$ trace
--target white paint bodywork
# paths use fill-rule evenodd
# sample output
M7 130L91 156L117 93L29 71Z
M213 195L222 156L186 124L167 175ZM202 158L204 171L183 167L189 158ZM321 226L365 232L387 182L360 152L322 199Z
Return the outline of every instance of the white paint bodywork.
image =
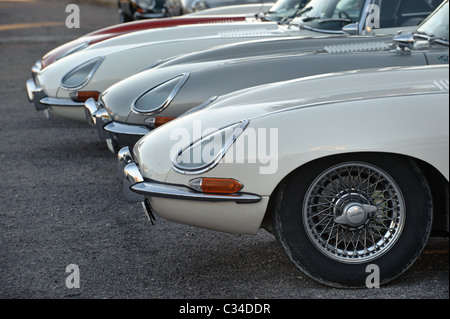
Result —
M187 186L190 180L199 177L235 178L244 184L243 192L260 195L263 199L256 204L213 203L151 197L152 208L160 216L177 222L226 232L255 234L260 228L271 195L278 184L288 175L296 169L322 157L363 152L379 152L403 155L424 161L440 172L449 181L449 131L448 66L430 67L393 68L380 70L366 70L324 75L271 84L236 92L220 98L208 108L177 119L153 131L140 140L134 148L134 155L143 177L160 182ZM246 132L277 129L277 153L270 159L277 163L276 170L269 174L261 174L261 169L268 166L258 162L251 164L251 157L242 156L243 163L227 163L224 158L217 166L203 174L180 174L172 169L170 154L177 151L175 133L179 130L193 131L195 123L201 123L203 128L214 127L219 128L247 119L251 121L243 135L236 140L235 147L244 142L243 136Z
M36 84L42 88L46 96L53 98L69 99L69 94L73 91L97 91L102 92L112 85L151 66L158 61L173 57L222 45L253 40L286 37L311 36L320 36L325 34L301 29L295 26L290 27L279 25L275 22L261 22L250 19L246 22L219 23L200 25L187 25L139 31L117 37L92 45L81 51L68 56L44 68L36 77ZM63 77L69 72L78 66L96 57L103 57L103 61L88 83L81 88L71 89L64 89L60 84ZM75 109L64 114L64 108L54 108L60 116L85 122L84 107L70 106ZM380 34L394 34L398 28L376 30ZM416 27L409 27L408 30L414 30Z

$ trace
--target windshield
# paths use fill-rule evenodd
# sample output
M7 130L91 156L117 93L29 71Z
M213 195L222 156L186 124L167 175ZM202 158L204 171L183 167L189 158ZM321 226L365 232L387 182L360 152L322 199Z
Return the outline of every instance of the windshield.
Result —
M448 41L449 37L449 5L448 0L444 5L437 10L417 28L417 33L422 34L441 39Z
M359 21L365 5L366 0L311 0L293 21L294 24L303 24L313 28L328 30L341 30L342 27L350 23Z
M309 1L310 0L279 0L271 7L270 11L265 14L264 18L267 20L280 22L288 20L294 18L297 13L300 9L304 8Z

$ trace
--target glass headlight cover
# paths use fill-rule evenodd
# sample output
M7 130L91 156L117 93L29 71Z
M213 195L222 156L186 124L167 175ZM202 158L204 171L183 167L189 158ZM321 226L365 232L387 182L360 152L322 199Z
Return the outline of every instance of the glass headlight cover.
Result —
M92 77L95 72L98 68L103 60L103 57L97 57L90 60L78 66L70 71L62 78L61 83L61 87L66 89L73 90L79 89L86 85Z
M177 76L154 87L147 91L135 100L132 105L132 110L138 113L143 114L150 115L167 107L187 80L190 74L186 73Z
M215 167L245 129L248 125L249 121L247 119L242 121L222 128L195 140L188 145L177 152L172 161L172 168L179 173L188 174L199 174L208 171Z

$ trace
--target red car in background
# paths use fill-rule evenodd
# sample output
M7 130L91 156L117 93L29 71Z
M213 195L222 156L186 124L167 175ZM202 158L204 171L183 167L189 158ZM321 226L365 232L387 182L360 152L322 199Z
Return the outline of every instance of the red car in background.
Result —
M68 55L82 50L90 45L118 36L128 33L155 28L169 27L183 25L209 23L217 23L245 21L249 18L249 14L223 15L209 15L185 15L184 16L142 20L123 23L100 29L87 34L74 40L64 44L52 50L39 59L31 69L33 79L40 70L41 70L56 61ZM302 9L309 0L278 0L268 12L267 14L263 14L255 12L254 18L262 20L266 20L279 21L281 16L287 18L291 16L293 17L298 10Z
M196 24L216 22L222 22L245 21L247 17L243 16L195 16L187 17L177 17L135 21L127 23L119 24L104 28L87 34L74 40L64 44L52 50L43 56L43 58L34 65L32 69L33 73L37 72L59 59L83 49L90 45L124 34L154 28L168 27L180 25Z

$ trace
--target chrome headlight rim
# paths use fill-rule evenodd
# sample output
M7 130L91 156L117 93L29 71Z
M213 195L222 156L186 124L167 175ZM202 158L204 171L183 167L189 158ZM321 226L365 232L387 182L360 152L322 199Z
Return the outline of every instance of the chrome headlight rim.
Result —
M188 79L190 75L189 73L182 73L156 85L151 88L147 90L136 98L132 103L131 108L132 112L140 115L149 116L156 114L161 112L168 107L178 93L181 89ZM181 78L180 79L171 91L163 102L157 106L149 110L145 110L141 109L136 105L140 99L151 93L154 90L177 78Z
M188 145L180 149L173 157L171 163L172 169L177 172L181 174L188 175L196 175L205 173L211 170L216 166L217 166L222 159L235 142L248 126L250 121L247 119L228 125L222 127L216 131L202 136L193 141ZM197 167L189 167L181 165L177 162L177 160L181 154L204 139L206 139L211 136L229 128L235 126L231 137L227 139L220 150L213 158L213 159L204 164Z
M74 90L78 90L82 88L87 85L87 84L91 79L103 61L105 57L103 56L99 56L85 62L81 64L80 64L72 69L63 76L60 82L60 87L64 89L74 91ZM75 85L68 85L64 83L65 79L76 72L76 71L93 62L95 61L95 63L91 68L89 72L83 80L82 82Z

